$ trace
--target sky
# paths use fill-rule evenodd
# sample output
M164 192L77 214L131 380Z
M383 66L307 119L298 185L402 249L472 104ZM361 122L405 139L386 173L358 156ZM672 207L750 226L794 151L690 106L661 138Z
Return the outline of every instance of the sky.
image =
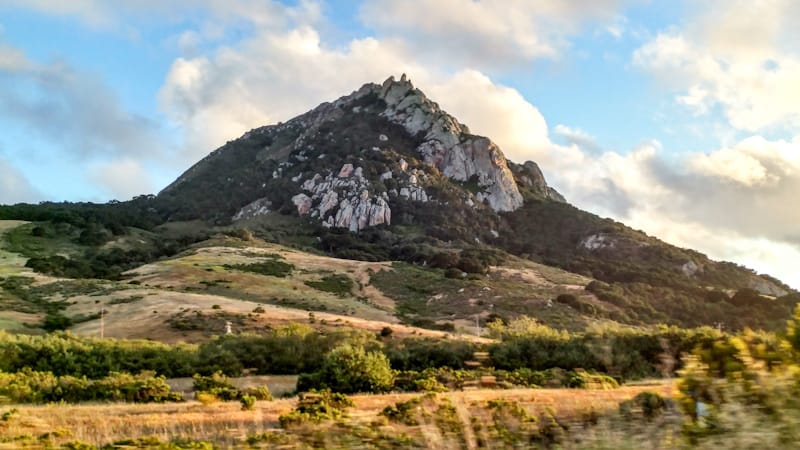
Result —
M0 203L55 201L107 201L158 192L195 162L219 146L253 128L285 120L364 85L406 72L417 87L477 133L491 137L513 162L537 161L551 184L577 207L623 222L678 246L698 249L716 259L729 260L772 275L800 289L800 31L800 2L789 0L659 0L291 0L0 0Z

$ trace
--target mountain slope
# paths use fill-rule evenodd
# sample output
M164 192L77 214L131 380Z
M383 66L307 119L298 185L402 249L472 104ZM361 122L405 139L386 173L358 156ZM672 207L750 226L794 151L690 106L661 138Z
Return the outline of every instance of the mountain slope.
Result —
M476 136L404 78L370 85L283 123L257 128L213 151L156 196L141 196L130 202L105 205L44 204L0 208L0 218L35 221L28 233L39 227L45 234L66 229L81 245L65 259L62 252L31 252L31 268L56 275L120 278L123 271L176 254L181 250L218 232L248 238L251 233L265 240L328 256L373 262L402 261L390 270L375 275L375 286L399 306L392 314L405 323L439 327L448 322L458 324L477 314L486 316L489 303L499 317L509 318L522 314L535 316L550 324L576 329L601 320L636 325L659 323L767 328L783 327L798 297L778 280L730 263L716 262L695 251L677 248L619 223L575 208L547 183L539 167L532 162L511 163L489 138ZM525 264L571 271L579 281L544 290L530 279ZM471 285L497 292L490 301L471 295ZM138 238L148 247L123 250L113 242L136 242ZM520 280L501 275L523 271ZM39 243L44 237L24 236Z

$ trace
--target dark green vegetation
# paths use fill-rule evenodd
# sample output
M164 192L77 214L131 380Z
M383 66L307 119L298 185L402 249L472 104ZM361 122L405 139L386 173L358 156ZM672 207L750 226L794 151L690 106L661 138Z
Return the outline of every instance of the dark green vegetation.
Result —
M226 265L225 268L265 275L279 277L283 278L289 275L295 267L293 265L274 259L270 259L266 261L249 264Z
M465 380L478 378L483 375L497 377L509 386L536 386L547 385L579 387L592 381L589 373L602 373L624 380L673 375L682 365L681 356L697 349L713 348L713 344L729 337L711 328L688 330L664 327L647 331L611 330L582 333L559 332L529 320L520 320L506 326L495 323L491 328L500 341L490 344L477 344L460 341L413 338L381 340L379 336L362 331L345 330L321 333L302 326L292 326L276 330L267 335L233 335L220 337L199 345L169 345L152 342L78 338L67 333L44 336L18 336L0 333L0 372L14 373L26 370L51 373L57 376L73 376L99 379L115 372L138 373L149 370L168 377L240 375L244 369L261 374L308 374L301 377L300 387L305 389L326 387L344 392L380 392L400 387L411 390L425 390L426 380L455 388ZM487 355L481 369L472 369L475 357L479 352ZM758 334L764 343L774 341L774 335ZM397 384L393 370L398 372Z
M349 277L342 275L327 275L318 281L306 281L305 283L309 286L319 290L332 293L342 297L350 295L354 285L353 281Z
M3 245L6 250L20 254L28 258L26 266L38 272L54 276L72 278L96 278L114 280L120 279L122 272L161 258L172 256L185 249L191 244L206 239L209 235L191 233L175 236L155 230L155 226L163 222L150 206L152 197L142 197L124 203L116 202L105 204L44 203L37 205L0 206L0 219L35 220L33 224L23 225L7 233Z
M234 386L225 375L218 371L209 376L203 376L196 373L193 377L193 390L197 393L203 393L208 394L217 399L227 401L237 400L241 402L244 409L252 409L253 405L256 400L273 400L272 395L267 386L260 386L255 388L245 389L240 389Z

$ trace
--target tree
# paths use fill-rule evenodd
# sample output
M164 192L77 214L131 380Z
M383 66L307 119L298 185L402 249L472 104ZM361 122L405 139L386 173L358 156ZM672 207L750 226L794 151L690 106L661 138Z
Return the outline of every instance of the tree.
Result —
M316 388L328 388L335 392L345 393L368 392L386 392L392 389L395 375L391 368L388 358L381 352L366 352L363 347L346 344L334 349L327 355L320 370L310 378L320 385Z

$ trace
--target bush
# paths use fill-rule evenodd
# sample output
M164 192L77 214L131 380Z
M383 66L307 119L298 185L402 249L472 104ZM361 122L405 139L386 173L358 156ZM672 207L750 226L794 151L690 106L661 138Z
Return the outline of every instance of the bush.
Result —
M220 400L216 396L210 393L206 392L196 392L195 397L201 404L206 405L217 403Z
M37 372L27 369L14 374L0 372L0 396L5 396L15 402L24 403L68 402L73 403L85 401L119 401L139 403L174 401L181 401L182 397L177 393L171 392L170 388L163 376L155 376L151 373L143 373L137 376L125 373L111 373L106 377L96 380L92 380L70 376L56 376L48 372Z
M463 279L466 275L466 273L460 269L452 267L445 270L444 275L446 278L453 279Z
M294 266L291 264L276 260L271 259L266 261L252 264L247 264L225 265L225 269L231 269L254 273L258 274L283 278L291 274L292 270L294 270Z
M318 290L332 293L340 297L346 297L350 295L354 286L352 279L345 275L337 275L329 275L324 277L318 281L306 281L305 284Z
M241 393L236 387L229 383L228 378L220 372L216 372L210 376L202 376L197 374L193 376L193 388L195 392L203 392L212 395L221 400L228 401L239 399L241 398Z
M646 391L638 394L632 399L620 403L619 408L621 414L629 420L640 416L647 420L651 420L663 414L668 409L668 402L664 397L657 393Z
M301 377L298 383L298 390L304 390L312 388L327 388L337 392L345 393L368 392L386 392L392 389L395 375L390 366L388 358L384 354L377 352L366 352L363 347L346 344L336 348L327 355L319 372L305 377Z
M345 395L327 390L313 391L300 394L296 408L292 412L279 416L279 421L282 428L286 428L307 422L319 422L329 420L335 420L343 417L345 409L354 406L353 402Z
M240 397L240 401L242 408L242 410L253 410L255 405L256 399L256 397L246 394L242 394Z
M41 326L45 331L50 332L64 330L68 328L73 325L73 321L68 317L60 313L51 313L46 316Z
M247 389L243 391L246 395L249 395L253 397L257 400L265 401L269 401L273 400L273 396L267 386L258 386L258 387Z

